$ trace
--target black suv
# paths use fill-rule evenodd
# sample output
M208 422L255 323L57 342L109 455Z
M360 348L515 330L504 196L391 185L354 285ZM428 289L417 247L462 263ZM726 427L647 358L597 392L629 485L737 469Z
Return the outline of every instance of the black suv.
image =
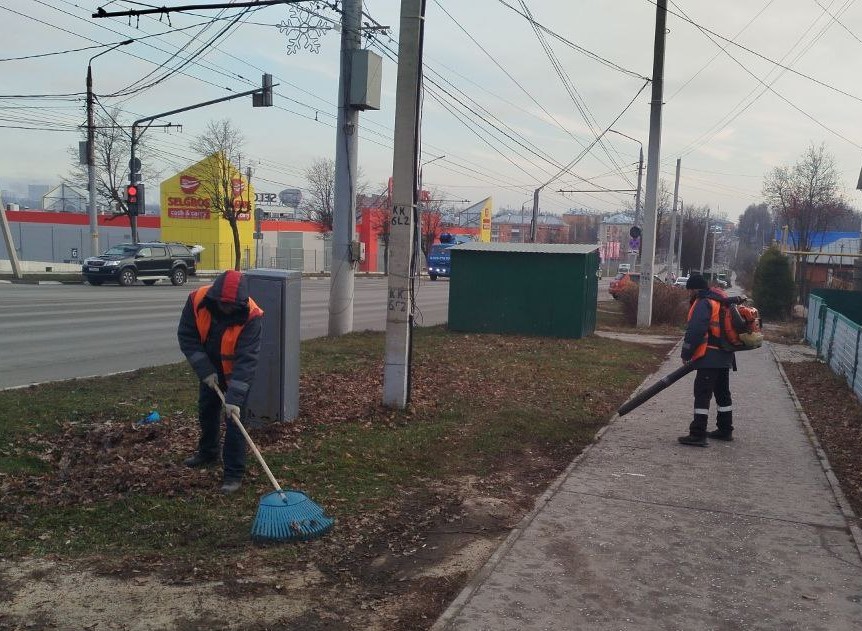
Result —
M82 274L91 285L101 285L106 281L118 282L121 286L131 286L140 278L145 285L152 285L162 278L170 279L171 283L178 286L185 284L188 276L196 274L195 257L187 246L177 243L149 242L134 244L122 244L111 247L99 257L92 257L85 260L82 267Z

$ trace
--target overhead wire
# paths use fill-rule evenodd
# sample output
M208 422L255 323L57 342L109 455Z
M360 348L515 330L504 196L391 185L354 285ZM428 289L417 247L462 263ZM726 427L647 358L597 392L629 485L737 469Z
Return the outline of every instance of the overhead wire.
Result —
M721 121L715 125L721 125L717 131L713 133L713 136L744 112L768 90L791 107L822 128L857 148L862 149L862 146L833 129L798 106L776 90L771 86L780 78L783 73L779 73L768 83L755 74L745 65L725 49L721 50L726 55L744 71L763 86L763 90L750 102L726 122L722 124ZM688 145L692 147L682 151L682 156L690 153L707 140L700 143L698 139ZM704 29L696 25L714 45L719 46L708 29ZM809 28L791 49L795 48L801 41L802 37L810 31L814 24ZM758 90L755 88L749 95ZM780 64L781 69L786 67ZM785 57L790 54L789 50ZM711 132L707 131L704 136Z

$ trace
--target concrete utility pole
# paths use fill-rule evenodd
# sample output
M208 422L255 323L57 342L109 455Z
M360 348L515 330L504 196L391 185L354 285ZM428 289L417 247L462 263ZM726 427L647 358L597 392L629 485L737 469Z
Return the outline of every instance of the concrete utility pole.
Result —
M665 274L667 278L674 269L674 250L677 210L677 205L681 163L681 158L678 158L676 166L676 173L672 213L670 224L670 232L668 244L668 251Z
M704 230L703 240L702 247L702 252L700 266L700 274L703 275L704 274L705 254L708 232L709 226L709 216L710 212L707 208L706 224Z
M638 180L636 193L635 208L633 223L634 226L640 226L639 222L641 202L642 184L643 164L644 160L643 151L643 147L641 146L639 154L638 175ZM644 237L642 233L641 238L639 251L630 255L630 261L631 269L634 270L636 266L637 259L642 250Z
M710 279L715 282L715 259L716 239L716 233L713 228L712 235L712 250L710 272Z
M352 245L355 235L356 212L357 160L359 111L350 104L350 93L352 70L353 52L361 47L361 28L362 0L343 0L338 108L336 135L331 281L329 307L329 336L339 336L353 331L353 308L355 261Z
M12 272L15 278L22 279L23 275L11 231L6 214L6 209L3 207L2 198L0 198L0 223L7 252L10 260Z
M652 81L652 90L646 188L641 257L641 281L639 285L639 295L637 319L637 327L650 327L651 321L654 263L656 240L656 216L659 176L662 114L663 82L667 6L667 0L657 0L657 4Z
M414 250L417 227L417 185L419 127L421 99L422 44L424 29L424 0L401 0L401 5L393 164L393 205L390 232L391 261L388 288L383 405L403 410L409 401L410 391L410 359L411 353L414 297L412 291L414 277L418 272Z

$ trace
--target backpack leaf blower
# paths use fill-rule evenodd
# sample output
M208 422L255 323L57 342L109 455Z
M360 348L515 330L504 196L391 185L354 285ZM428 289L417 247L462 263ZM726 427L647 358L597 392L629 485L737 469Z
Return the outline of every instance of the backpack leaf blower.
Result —
M695 369L695 362L690 361L675 370L643 390L639 392L621 406L618 410L619 416L623 416L635 409Z

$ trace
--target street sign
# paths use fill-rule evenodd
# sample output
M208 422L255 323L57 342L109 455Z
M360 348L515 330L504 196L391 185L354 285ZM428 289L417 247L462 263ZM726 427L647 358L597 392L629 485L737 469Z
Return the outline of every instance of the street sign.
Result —
M136 157L132 160L130 160L129 167L131 173L140 173L142 164L141 163L140 158Z
M629 233L631 238L633 239L637 239L641 236L642 232L640 227L636 226L632 226L630 229Z
M76 248L71 248L71 257L69 258L76 259L78 258L78 249Z

